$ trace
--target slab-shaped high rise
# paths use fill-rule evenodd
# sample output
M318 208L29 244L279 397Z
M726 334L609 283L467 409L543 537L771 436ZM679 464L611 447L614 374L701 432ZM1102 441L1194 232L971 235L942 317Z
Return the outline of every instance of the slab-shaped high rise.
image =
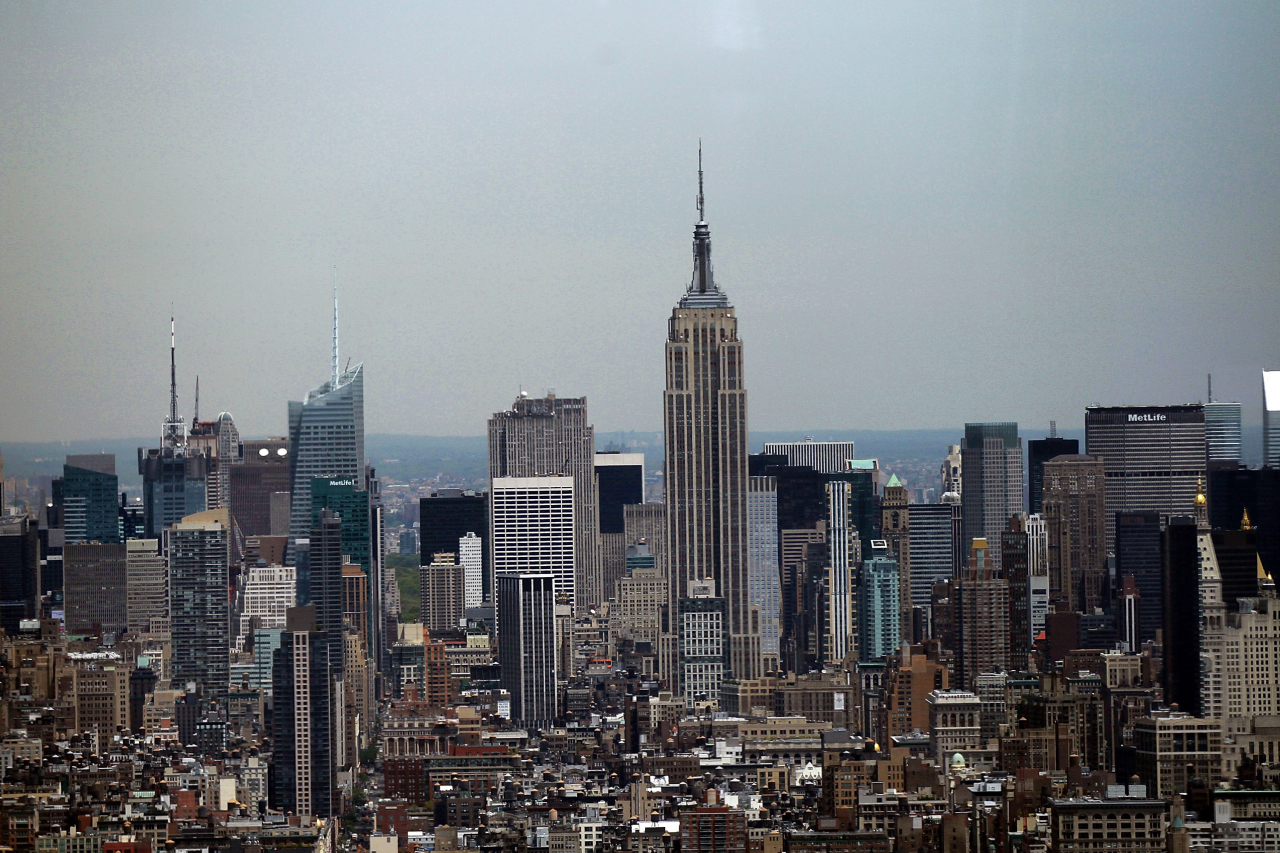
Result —
M694 230L692 279L687 291L675 306L668 325L664 403L665 463L669 613L674 615L691 582L714 579L717 596L725 600L728 627L730 676L739 679L759 678L761 665L759 610L750 605L747 544L748 439L743 354L734 309L713 279L709 227L706 221L700 161L698 206L699 218ZM675 638L669 635L663 641L662 673L674 690L680 691Z

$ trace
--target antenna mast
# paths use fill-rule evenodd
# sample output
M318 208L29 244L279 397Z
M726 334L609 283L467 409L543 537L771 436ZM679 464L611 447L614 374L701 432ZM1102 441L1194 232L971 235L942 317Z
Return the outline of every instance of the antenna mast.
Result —
M192 425L193 429L198 422L199 396L199 377L197 374L195 384L195 389L193 415Z
M334 281L333 286L333 299L334 303L333 314L333 332L332 343L331 388L336 389L339 377L339 348L338 325L337 269L336 264L333 268Z
M705 222L704 198L703 189L702 145L702 141L700 136L699 141L698 159L699 167L698 173L699 177L699 189L697 203L698 203L699 219L700 222Z

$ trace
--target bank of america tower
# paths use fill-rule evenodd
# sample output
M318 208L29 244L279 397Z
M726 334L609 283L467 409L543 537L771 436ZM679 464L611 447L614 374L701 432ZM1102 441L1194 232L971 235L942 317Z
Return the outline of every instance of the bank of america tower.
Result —
M714 281L708 223L705 217L701 162L699 153L698 221L694 228L692 281L670 316L665 354L665 499L668 524L668 586L671 633L662 639L662 674L676 691L681 691L675 621L680 599L690 596L689 582L714 579L716 596L724 598L727 621L723 637L729 642L729 678L752 679L760 677L759 611L749 601L747 547L748 432L743 353L733 306Z

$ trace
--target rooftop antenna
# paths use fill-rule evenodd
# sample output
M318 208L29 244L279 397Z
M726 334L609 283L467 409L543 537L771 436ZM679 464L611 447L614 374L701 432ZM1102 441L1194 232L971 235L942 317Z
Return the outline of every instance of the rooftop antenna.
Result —
M1212 388L1212 375L1211 372L1208 376L1207 403L1213 403Z
M176 325L174 316L171 313L171 394L170 417L170 422L176 422L177 418L176 364Z
M194 404L192 425L193 429L198 422L199 392L199 377L197 374L195 384Z
M332 347L331 388L337 388L339 375L339 348L338 323L337 266L334 264L333 271L334 278L333 289L333 299L334 303L333 316L333 328Z
M1057 438L1056 424L1056 420L1050 420L1050 438Z
M698 172L699 178L699 190L697 202L700 222L705 222L703 183L702 150L702 140L699 136L699 143L698 158L699 168Z

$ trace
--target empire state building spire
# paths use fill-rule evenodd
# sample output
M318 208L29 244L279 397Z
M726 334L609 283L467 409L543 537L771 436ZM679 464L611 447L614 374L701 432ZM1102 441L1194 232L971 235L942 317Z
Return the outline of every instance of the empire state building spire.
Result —
M698 221L694 233L694 267L692 281L668 320L664 406L665 489L669 626L660 639L660 673L672 690L685 696L718 695L720 681L730 677L747 680L761 676L760 607L751 603L747 559L747 395L744 377L743 347L734 310L713 279L700 152L699 167ZM717 598L723 599L723 643L718 661L708 658L688 659L681 651L682 600L694 597L693 586L704 587L710 578Z
M680 301L683 307L728 307L728 300L715 284L711 255L710 232L705 213L704 176L702 165L701 140L699 144L698 193L697 199L698 219L694 229L693 252L693 275L685 297Z

